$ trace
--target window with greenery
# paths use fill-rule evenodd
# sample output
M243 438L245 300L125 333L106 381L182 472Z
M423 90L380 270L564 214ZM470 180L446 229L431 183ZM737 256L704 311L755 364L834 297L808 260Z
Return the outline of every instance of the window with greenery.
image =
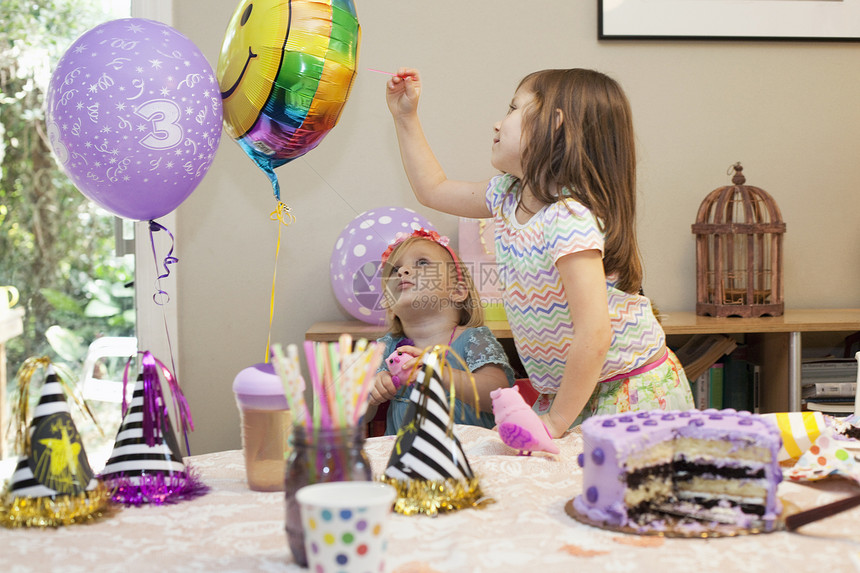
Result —
M14 285L20 292L19 306L25 308L24 334L7 342L7 366L10 381L9 394L15 391L14 374L26 357L47 355L79 372L88 344L99 336L134 336L133 258L114 256L114 218L90 202L78 191L55 162L46 138L44 103L52 70L68 46L81 34L101 22L129 16L129 3L97 0L0 0L0 180L0 285Z

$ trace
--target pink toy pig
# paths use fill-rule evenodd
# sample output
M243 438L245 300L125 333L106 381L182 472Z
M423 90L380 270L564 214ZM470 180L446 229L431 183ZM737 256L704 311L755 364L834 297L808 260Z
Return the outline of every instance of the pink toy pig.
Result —
M520 394L518 386L513 387L496 389L491 392L492 407L500 437L505 444L517 450L522 454L527 451L529 456L532 451L542 451L557 455L560 451L553 441L546 427L535 412L528 406Z
M408 381L409 372L403 370L403 364L413 358L412 354L406 352L399 349L397 349L386 358L386 363L395 387L398 388Z

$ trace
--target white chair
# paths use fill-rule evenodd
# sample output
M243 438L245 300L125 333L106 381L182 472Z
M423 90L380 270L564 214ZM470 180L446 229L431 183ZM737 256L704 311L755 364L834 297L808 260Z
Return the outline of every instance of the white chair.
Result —
M115 380L95 378L94 373L97 364L100 359L114 357L127 359L137 354L137 337L114 337L106 336L97 339L90 344L83 366L81 381L81 389L84 399L121 403L123 398L123 380ZM127 399L130 400L136 378L136 374L127 386ZM137 369L132 369L135 373Z

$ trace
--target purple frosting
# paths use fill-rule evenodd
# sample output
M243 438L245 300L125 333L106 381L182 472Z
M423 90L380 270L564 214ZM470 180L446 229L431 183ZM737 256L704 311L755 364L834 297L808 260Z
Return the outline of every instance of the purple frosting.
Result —
M771 461L762 463L766 479L773 485L769 490L764 521L771 524L782 510L776 495L776 486L782 479L782 473L777 461L777 455L782 444L781 433L772 422L744 411L708 409L704 411L659 411L630 413L594 416L583 423L583 491L589 495L579 495L573 502L577 510L591 519L617 526L629 525L623 497L626 489L624 464L630 455L644 450L656 444L682 437L730 442L733 450L753 446L764 448L771 452ZM599 451L599 464L594 456Z

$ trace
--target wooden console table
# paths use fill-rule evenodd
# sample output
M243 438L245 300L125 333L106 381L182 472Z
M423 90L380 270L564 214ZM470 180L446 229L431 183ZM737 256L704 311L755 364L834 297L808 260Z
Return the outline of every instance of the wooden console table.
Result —
M14 308L0 311L0 459L4 458L6 454L6 431L8 424L6 397L7 393L7 377L6 352L5 345L7 341L23 333L23 323L24 309L20 308Z
M801 333L811 332L852 333L860 330L860 309L788 309L782 316L754 318L721 318L698 316L693 312L680 311L664 312L662 321L665 332L671 338L697 334L720 333L730 335L743 335L756 362L762 365L762 412L797 411L801 410ZM356 338L376 339L385 332L385 327L366 324L358 321L332 321L315 323L306 332L305 340L330 342L336 340L341 333L347 333ZM506 321L488 321L487 325L500 340L512 338L510 327Z

